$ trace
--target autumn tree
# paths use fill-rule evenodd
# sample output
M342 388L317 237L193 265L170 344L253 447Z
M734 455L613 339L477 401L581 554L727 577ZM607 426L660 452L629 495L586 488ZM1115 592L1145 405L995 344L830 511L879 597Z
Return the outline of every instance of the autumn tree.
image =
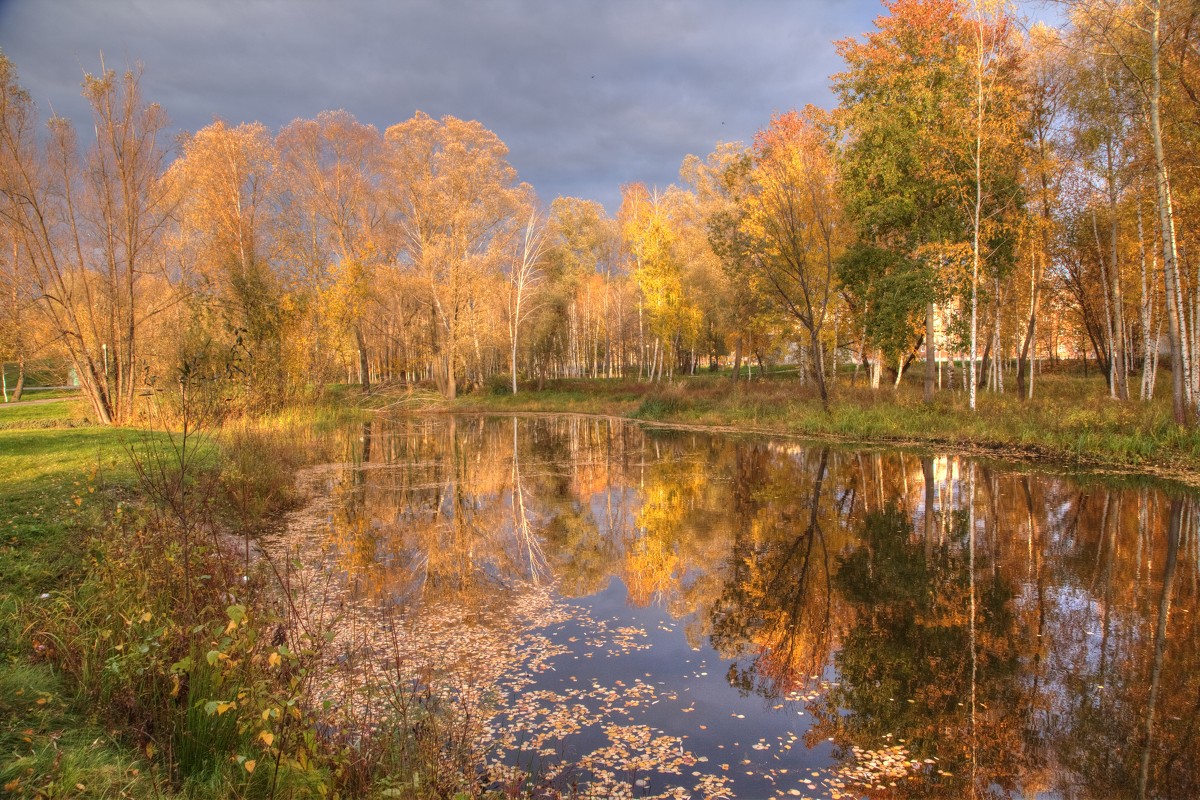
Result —
M955 2L895 2L887 5L889 14L876 19L877 29L860 41L849 39L836 43L847 69L833 78L841 102L837 114L849 138L842 154L848 210L858 228L861 245L846 266L851 302L859 309L864 333L878 350L877 362L888 350L894 359L909 347L898 342L896 334L908 328L899 324L924 312L924 338L926 345L926 400L931 399L936 301L950 299L931 292L945 259L929 250L930 246L949 246L964 239L965 222L957 202L953 158L963 147L952 141L943 114L961 113L964 106L962 47L965 35ZM919 248L926 248L927 259L914 258ZM872 385L878 385L879 365L872 372ZM880 327L878 314L892 322ZM892 291L900 283L904 290Z
M519 209L528 207L529 187L516 183L516 172L507 162L507 148L497 136L477 122L446 116L439 121L419 112L410 120L391 127L386 131L387 193L396 233L394 248L401 267L420 277L428 293L429 311L438 333L436 381L446 398L456 397L460 362L469 339L471 316L487 298L487 280L498 274Z
M1033 364L1038 327L1039 307L1045 275L1053 255L1052 246L1063 176L1068 159L1063 156L1058 127L1066 102L1067 79L1061 40L1057 32L1043 25L1032 27L1025 41L1024 77L1023 81L1027 156L1025 163L1026 196L1029 202L1029 215L1026 247L1030 269L1029 312L1018 355L1016 376L1018 393L1023 397L1033 398Z
M610 217L599 202L571 197L558 197L551 203L547 224L544 301L533 323L534 336L531 342L536 349L539 375L544 375L556 363L565 375L618 375L623 367L625 343L623 319L630 305L627 276L620 270L621 235L617 221Z
M365 391L370 390L370 367L365 327L373 273L386 256L383 238L387 221L381 184L383 173L383 139L375 127L360 123L347 111L325 111L313 120L296 120L284 128L277 137L290 238L303 247L304 260L320 273L320 304L338 329L348 330L353 337L359 381Z
M261 123L246 123L233 127L218 120L183 140L181 156L172 166L166 178L178 205L176 236L172 240L174 256L193 288L193 323L202 331L198 343L180 342L182 348L193 346L193 352L180 354L182 359L207 363L207 370L223 373L243 387L246 403L275 405L288 394L283 348L288 333L282 314L283 287L277 272L274 230L279 187L278 154L269 131ZM214 353L208 343L218 341L222 347Z
M512 393L517 394L517 360L519 336L523 325L536 309L536 295L541 287L545 274L543 268L544 264L546 231L545 221L536 210L531 210L525 225L514 239L513 251L507 273L507 318L510 343L510 364Z
M1010 17L1001 9L970 8L956 0L894 0L862 41L850 39L837 43L848 68L833 79L841 102L838 118L849 136L844 156L848 206L865 246L895 251L907 259L907 267L927 273L913 276L911 283L946 288L955 247L968 243L972 252L970 280L963 293L970 314L971 404L974 408L977 312L981 268L989 265L997 282L1012 242L1008 213L1016 198L1019 143L1015 110L1018 62ZM908 302L925 307L926 397L931 397L935 350L929 338L934 328L935 304L952 299L932 292L909 297Z
M1067 98L1071 115L1072 143L1081 180L1093 196L1084 201L1093 237L1100 276L1104 313L1104 353L1110 396L1123 400L1129 399L1128 389L1120 240L1121 217L1119 206L1133 178L1134 143L1132 139L1133 121L1138 112L1126 84L1130 79L1116 62L1083 48L1071 53L1070 66L1074 75Z
M699 325L699 314L685 291L681 261L677 249L677 230L671 216L672 203L678 201L669 193L650 192L643 184L633 184L622 187L622 203L619 216L626 245L634 263L633 276L640 290L648 327L653 337L653 350L648 359L647 377L654 380L661 379L665 365L670 380L685 341L695 336ZM647 358L643 349L641 356L644 364Z
M689 154L681 167L681 177L695 197L694 203L705 225L709 249L717 260L719 271L707 288L716 301L714 311L733 352L730 379L735 382L739 379L743 357L763 326L764 293L755 278L753 267L753 236L750 229L750 201L753 194L753 154L740 143L721 143L703 160Z
M32 302L30 278L19 247L7 228L0 228L0 387L5 402L22 400L27 364L35 345L32 328ZM15 363L17 369L16 382L10 388L7 369L9 361Z
M752 229L759 245L752 264L783 310L801 324L808 335L811 355L811 371L826 409L829 399L825 376L822 335L836 289L836 264L850 233L844 218L832 141L814 118L816 113L810 109L803 116L795 111L773 117L770 124L756 135L754 146L754 194L751 204Z
M167 154L160 140L168 121L161 107L142 101L139 69L130 69L120 75L104 68L99 75L85 75L82 91L91 109L96 141L81 155L73 128L64 118L52 117L44 146L38 142L35 110L28 94L19 86L13 64L0 54L0 211L16 242L20 257L27 262L38 299L37 306L66 352L97 420L105 424L126 422L132 418L137 388L146 381L142 336L148 322L177 301L169 273L164 270L159 238L172 211L160 180Z

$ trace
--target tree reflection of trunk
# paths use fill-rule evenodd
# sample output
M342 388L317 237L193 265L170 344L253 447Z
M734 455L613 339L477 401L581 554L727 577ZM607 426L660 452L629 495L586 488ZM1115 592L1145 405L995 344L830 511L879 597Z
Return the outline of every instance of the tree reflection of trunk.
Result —
M830 452L824 448L815 461L765 463L762 470L750 470L746 480L765 489L775 479L777 488L793 485L799 475L773 472L781 467L795 468L812 477L811 490L804 499L789 497L777 508L748 490L743 498L729 575L725 580L721 599L710 608L710 642L718 652L734 657L750 652L754 654L749 664L731 663L727 678L741 692L755 692L770 698L785 696L821 672L829 651L833 611L831 558L821 515L831 510L821 504L829 472ZM747 445L736 462L739 470L756 463L768 452L757 445ZM794 524L804 526L783 539L765 536L752 521L773 519L765 527L783 534Z
M1101 571L1100 579L1103 581L1100 656L1098 672L1099 684L1106 687L1109 683L1107 674L1113 607L1113 573L1117 531L1120 526L1120 493L1107 491L1101 527L1102 536L1098 546L1098 567ZM1093 595L1095 581L1093 577Z
M1028 529L1027 550L1027 576L1031 572L1027 580L1035 586L1037 622L1037 644L1033 653L1033 668L1032 701L1029 708L1037 708L1042 678L1043 659L1047 644L1044 636L1046 624L1045 584L1041 558L1042 552L1040 537L1037 532L1030 478L1027 474L1021 481L1025 498ZM1035 539L1039 540L1035 551L1034 545Z
M361 525L362 519L366 514L366 494L367 472L364 468L370 461L372 430L372 421L363 422L361 436L361 448L355 469L351 470L351 483L352 489L345 511L348 517L355 520Z
M512 417L512 500L514 516L513 530L517 545L518 558L523 552L528 565L528 577L535 584L539 584L544 574L549 572L544 552L540 541L533 531L529 520L520 468L518 429L518 419Z
M923 457L922 466L924 485L924 550L927 564L931 561L933 552L935 490L933 461L932 457Z
M977 654L976 619L975 542L976 536L975 494L975 465L972 461L969 467L968 494L968 565L969 587L969 640L971 664L970 695L970 712L969 723L972 773L971 786L972 797L977 796L977 736L976 725L978 660Z
M795 539L781 561L765 597L787 598L780 621L783 626L774 648L778 654L774 659L779 665L813 673L817 671L817 659L823 658L827 650L826 643L830 629L832 588L829 556L820 522L820 499L828 465L829 451L826 447L821 452L816 477L814 481L808 525L803 534ZM823 611L819 619L812 621L810 629L802 623L812 584L812 574L815 568L823 569L824 585L821 590ZM811 655L806 663L798 664L798 652L807 643ZM814 549L819 546L821 558L820 568L815 564ZM797 557L801 560L798 569L789 569ZM802 641L806 635L812 638L810 642Z
M1185 504L1183 498L1175 497L1171 501L1168 533L1167 552L1162 589L1160 598L1149 694L1146 710L1144 740L1138 788L1138 798L1146 798L1149 779L1150 756L1154 738L1154 721L1158 692L1161 678L1171 599L1180 543Z
M1034 612L1036 616L1036 631L1032 641L1030 670L1031 678L1028 700L1022 703L1024 711L1020 718L1025 734L1027 745L1024 768L1031 774L1040 774L1045 768L1047 746L1045 732L1048 722L1048 714L1039 719L1039 709L1049 705L1049 698L1043 698L1043 684L1049 664L1046 654L1049 644L1046 635L1046 600L1045 571L1042 567L1043 559L1043 545L1037 523L1030 477L1024 474L1021 483L1025 504L1027 532L1026 561L1026 585L1034 588Z
M370 463L371 459L372 439L372 421L365 421L362 426L362 450L361 463L365 465Z
M864 515L871 514L870 501L870 495L868 479L868 471L864 463L863 454L860 452L856 454L856 459L858 463L857 477L861 480L863 487L862 495L863 497L863 507Z

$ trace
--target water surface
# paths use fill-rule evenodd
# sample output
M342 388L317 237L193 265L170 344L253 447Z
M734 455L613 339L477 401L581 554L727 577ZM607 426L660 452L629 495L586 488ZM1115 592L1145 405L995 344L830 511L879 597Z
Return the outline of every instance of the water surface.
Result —
M294 519L284 543L301 555L310 604L335 621L342 648L360 683L337 701L369 714L396 707L403 692L437 692L447 699L494 787L530 774L549 788L587 786L596 797L1200 797L1197 597L1200 543L1193 499L1149 486L1123 486L944 456L839 449L790 441L649 429L623 421L567 416L438 417L380 419L352 432L348 461L307 474L313 505Z

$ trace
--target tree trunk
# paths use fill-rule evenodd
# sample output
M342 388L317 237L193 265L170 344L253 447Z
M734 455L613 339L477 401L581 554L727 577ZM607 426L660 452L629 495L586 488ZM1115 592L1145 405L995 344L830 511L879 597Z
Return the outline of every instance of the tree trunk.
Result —
M370 392L370 379L368 354L364 337L362 331L361 324L356 322L354 326L354 333L358 359L358 365L359 381L362 387L363 393Z
M512 394L516 395L518 391L517 382L517 341L514 333L512 345L510 363L511 369L511 386Z
M1153 278L1154 271L1148 268L1142 207L1139 200L1137 211L1138 234L1141 274L1141 293L1139 314L1141 327L1143 352L1140 397L1143 402L1152 398L1152 368L1153 356L1152 349L1156 350L1158 345L1157 339L1152 340L1153 293L1156 282Z
M936 373L935 315L935 304L929 300L926 309L925 373L924 380L924 394L923 398L925 403L932 403L934 396Z
M1118 250L1118 227L1117 204L1118 200L1115 179L1110 178L1109 184L1110 228L1110 275L1114 321L1114 334L1112 359L1117 363L1113 374L1115 381L1115 397L1123 401L1129 400L1126 355L1127 341L1125 335L1123 303ZM1112 159L1110 155L1110 171Z
M810 328L810 339L812 351L811 370L813 376L817 383L824 411L829 412L829 396L825 379L822 348L819 338L819 330Z
M1016 377L1018 393L1021 399L1033 399L1033 353L1036 349L1036 335L1037 313L1040 283L1037 279L1038 275L1036 255L1031 253L1030 312L1018 359ZM1025 374L1027 357L1028 361L1029 377L1028 392L1026 391Z
M977 388L983 388L986 381L992 352L993 337L989 337L985 346L978 371L976 375L977 384L972 385L971 390L973 395Z
M443 353L443 367L442 372L444 376L445 383L443 394L448 399L453 401L456 397L456 360L453 353Z
M18 355L18 375L16 384L13 393L13 402L19 402L22 398L26 376L25 367L25 360L23 355Z
M993 384L993 392L1004 393L1003 369L1004 367L1003 356L1004 351L1002 341L1001 318L1001 290L999 276L994 276L995 306L994 331L994 346L996 355L993 361L995 373L995 378Z
M1161 0L1153 0L1151 4L1152 15L1151 38L1151 64L1150 123L1155 165L1155 184L1160 222L1167 307L1168 333L1171 343L1173 416L1178 424L1184 425L1189 423L1189 396L1188 355L1185 351L1186 332L1182 315L1180 289L1177 278L1177 251L1171 194L1163 141L1160 111L1161 91Z

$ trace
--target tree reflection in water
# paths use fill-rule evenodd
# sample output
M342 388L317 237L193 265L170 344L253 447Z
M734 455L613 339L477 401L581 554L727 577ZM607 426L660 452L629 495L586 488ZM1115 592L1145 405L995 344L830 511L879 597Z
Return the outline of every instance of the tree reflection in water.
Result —
M621 590L630 617L664 612L679 623L641 632L650 651L637 663L678 698L686 691L679 663L652 659L676 637L722 661L731 699L718 700L765 725L785 713L817 757L790 751L747 753L750 777L728 778L725 789L749 793L785 786L788 759L799 759L823 777L804 793L833 795L843 790L898 797L1120 796L1191 797L1200 795L1196 722L1200 706L1196 609L1200 541L1195 501L1154 488L1072 479L944 456L924 457L640 428L620 421L574 417L496 418L449 417L378 420L362 428L350 463L327 474L329 516L298 528L291 543L317 554L342 594L338 614L361 615L360 628L371 628L371 607L414 617L451 608L448 625L488 633L492 681L513 670L526 676L496 697L549 690L551 673L528 670L529 652L543 648L542 667L568 673L605 628L603 620L579 621ZM694 716L657 710L654 730L694 738L705 708L693 702ZM556 690L597 726L609 724L593 696ZM685 748L678 752L716 762L730 756L698 741ZM617 659L597 678L629 684ZM572 729L571 748L592 748L586 732ZM712 712L705 731L723 725Z

